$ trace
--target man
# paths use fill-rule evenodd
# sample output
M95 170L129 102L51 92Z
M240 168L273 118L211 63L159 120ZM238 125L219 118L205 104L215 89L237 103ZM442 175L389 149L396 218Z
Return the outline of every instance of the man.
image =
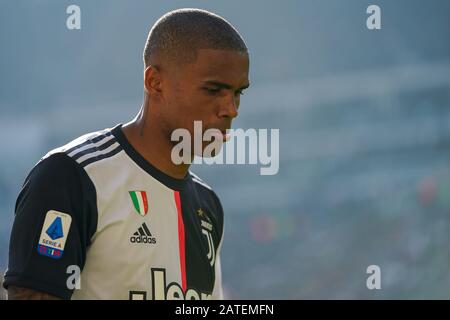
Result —
M15 217L10 243L9 265L4 284L10 299L191 299L222 298L220 255L223 233L223 211L218 198L208 185L189 171L189 163L175 164L171 157L176 142L170 140L175 129L187 129L194 138L194 121L201 121L202 130L217 129L222 141L237 114L242 91L249 86L248 78L249 60L247 48L239 33L224 19L207 11L196 9L181 9L167 13L156 22L150 31L144 51L144 102L136 118L127 124L85 135L60 148L51 151L39 161L27 177L16 204ZM77 270L81 271L81 282L76 281ZM194 154L192 150L187 150L192 160Z

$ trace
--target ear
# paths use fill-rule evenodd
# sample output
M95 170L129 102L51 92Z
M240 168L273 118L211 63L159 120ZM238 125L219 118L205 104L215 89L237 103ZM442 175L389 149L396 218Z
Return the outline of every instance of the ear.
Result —
M146 93L151 95L154 96L160 95L162 90L161 85L161 74L159 68L155 65L149 65L144 71L144 86Z

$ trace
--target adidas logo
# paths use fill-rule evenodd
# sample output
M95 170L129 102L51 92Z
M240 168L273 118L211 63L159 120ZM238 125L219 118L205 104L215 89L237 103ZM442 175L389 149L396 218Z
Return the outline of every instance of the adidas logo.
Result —
M141 227L139 227L137 231L131 236L130 241L132 243L140 243L155 244L156 242L156 238L152 236L151 232L150 231L145 223L143 223Z

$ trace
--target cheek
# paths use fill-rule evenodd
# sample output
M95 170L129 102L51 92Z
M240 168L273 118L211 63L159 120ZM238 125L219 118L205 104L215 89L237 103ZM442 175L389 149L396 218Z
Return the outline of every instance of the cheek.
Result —
M181 118L186 115L186 111L190 108L190 96L188 91L179 86L174 85L167 93L167 109L169 115L175 118Z
M202 121L203 127L208 127L210 122L215 122L215 118L220 102L218 98L206 94L200 90L192 88L178 87L171 91L170 99L167 99L167 104L166 121L172 124L172 128L185 128L191 131L194 127L194 121Z
M198 109L199 102L194 98L184 95L186 96L181 97L172 100L169 107L170 111L167 112L166 117L167 121L171 123L173 129L183 128L187 129L192 132L194 125L194 121L198 120L202 120L201 115L202 114Z
M188 99L186 99L185 103L187 115L185 115L191 119L198 120L202 120L204 121L210 117L214 114L217 108L218 102L216 98L207 95L202 93L191 94Z

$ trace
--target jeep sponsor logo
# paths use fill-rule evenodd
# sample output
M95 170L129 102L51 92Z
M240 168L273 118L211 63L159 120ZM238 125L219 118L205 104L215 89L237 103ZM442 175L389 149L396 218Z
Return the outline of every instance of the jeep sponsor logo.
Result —
M151 268L152 286L152 296L154 300L208 300L212 299L212 295L206 293L200 292L192 288L189 289L184 292L179 284L175 282L172 282L166 285L166 270L159 268Z

